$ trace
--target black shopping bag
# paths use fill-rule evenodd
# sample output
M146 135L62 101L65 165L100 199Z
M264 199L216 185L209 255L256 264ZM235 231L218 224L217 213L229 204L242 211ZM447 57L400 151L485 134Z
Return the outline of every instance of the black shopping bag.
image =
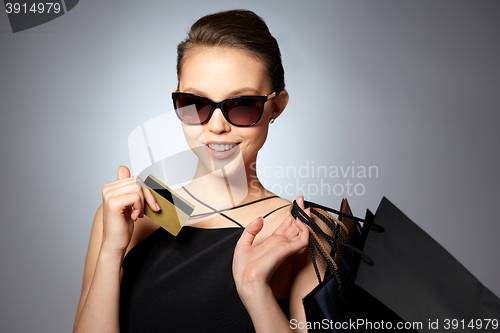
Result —
M500 299L485 287L438 243L414 223L387 199L383 198L374 217L368 210L359 240L355 245L358 251L348 262L337 270L337 278L333 274L320 283L314 290L303 299L307 320L311 326L310 332L367 332L385 330L413 332L444 332L448 331L471 332L500 332ZM359 254L361 250L373 260L373 265L368 261L363 260Z
M370 313L371 309L356 301L352 294L361 290L379 301L408 323L407 327L411 327L419 332L435 332L454 331L467 332L500 331L500 299L491 292L446 250L387 199L383 197L372 222L383 227L384 232L375 232L368 227L364 228L365 240L359 247L374 260L374 265L370 266L361 260L355 274L341 293L351 311L359 316Z
M386 322L404 321L390 309L369 294L358 288L352 282L361 258L370 264L373 264L372 260L360 250L366 236L368 225L372 228L382 231L382 228L373 224L373 214L368 211L364 220L353 216L346 199L343 200L339 211L311 202L305 201L305 207L310 209L312 214L321 219L328 228L333 232L333 236L324 233L317 224L302 211L295 202L291 212L293 216L299 218L310 227L310 240L309 249L318 279L319 285L304 298L303 302L307 322L301 326L308 328L308 332L359 332L364 331L363 324L358 318L371 319L382 319ZM373 309L368 312L359 313L354 309L349 308L345 299L355 299L363 305L362 310ZM325 263L328 268L326 278L322 280L318 266L325 268ZM325 252L325 242L331 246L331 253ZM364 222L365 226L362 233L360 222ZM330 213L337 214L338 218L333 217ZM322 247L319 243L323 243Z

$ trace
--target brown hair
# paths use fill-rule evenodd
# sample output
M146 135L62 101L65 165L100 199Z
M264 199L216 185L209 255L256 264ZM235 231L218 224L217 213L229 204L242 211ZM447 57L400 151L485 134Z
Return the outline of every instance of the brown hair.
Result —
M191 48L197 45L208 46L228 46L238 48L247 51L256 56L263 62L270 80L272 91L279 91L285 89L284 74L279 47L275 38L271 35L267 26L263 19L251 11L245 10L230 10L216 13L202 17L192 25L187 38L178 45L177 50L177 76L179 81L181 72L183 59Z

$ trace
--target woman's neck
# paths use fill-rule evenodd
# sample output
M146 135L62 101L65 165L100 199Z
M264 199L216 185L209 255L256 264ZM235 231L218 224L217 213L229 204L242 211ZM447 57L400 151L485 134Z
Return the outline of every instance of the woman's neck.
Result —
M231 207L271 195L271 193L266 191L258 179L255 168L250 167L251 164L242 166L235 170L228 171L223 167L217 170L212 171L208 170L203 163L199 162L193 179L186 187L192 194L202 201L217 209L222 209Z

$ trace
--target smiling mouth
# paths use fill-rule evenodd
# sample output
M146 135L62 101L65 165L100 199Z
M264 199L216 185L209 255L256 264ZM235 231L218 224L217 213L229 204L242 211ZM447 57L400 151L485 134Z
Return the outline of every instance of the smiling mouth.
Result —
M218 144L210 143L206 145L212 150L218 152L222 152L227 151L233 148L239 144L234 143Z

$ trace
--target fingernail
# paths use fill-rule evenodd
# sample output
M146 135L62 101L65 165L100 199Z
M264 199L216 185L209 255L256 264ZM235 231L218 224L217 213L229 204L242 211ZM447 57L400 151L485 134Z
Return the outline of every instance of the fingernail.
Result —
M160 211L160 205L159 207L158 203L156 203L156 210L159 211Z

